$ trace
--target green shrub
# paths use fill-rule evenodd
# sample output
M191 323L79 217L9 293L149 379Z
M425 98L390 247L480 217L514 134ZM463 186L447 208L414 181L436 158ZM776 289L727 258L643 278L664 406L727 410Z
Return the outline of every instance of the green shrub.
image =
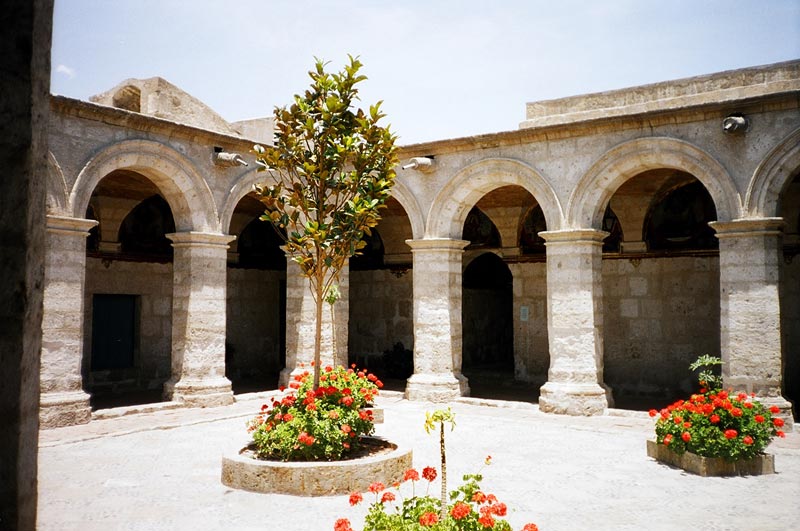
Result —
M307 371L294 377L289 392L280 399L273 398L271 404L262 406L262 412L248 423L248 429L252 435L258 457L262 459L294 461L340 460L359 449L362 436L371 435L374 431L372 411L362 409L371 404L383 383L374 375L354 368L326 367L320 378L320 386L314 391L312 375Z

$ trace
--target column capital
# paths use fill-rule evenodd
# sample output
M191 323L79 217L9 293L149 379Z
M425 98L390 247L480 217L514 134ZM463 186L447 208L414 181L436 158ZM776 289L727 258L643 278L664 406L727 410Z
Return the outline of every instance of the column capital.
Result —
M411 247L412 252L423 251L462 251L470 242L466 240L442 238L426 238L424 239L413 239L405 240L405 243Z
M165 234L165 236L173 242L172 247L223 247L227 249L230 243L236 239L237 236L218 233L210 233L190 231L186 232L180 232Z
M709 224L716 232L716 237L719 239L727 238L765 236L775 236L780 235L785 224L783 218L779 217L771 217L767 218L749 218L737 219L725 222L710 222Z
M588 243L602 245L603 240L610 235L608 232L591 228L583 228L579 229L571 229L552 231L543 231L538 234L546 241L546 245L564 243Z
M48 232L75 235L75 233L82 233L79 235L88 236L90 229L99 224L99 222L95 220L51 215L47 215L46 226Z

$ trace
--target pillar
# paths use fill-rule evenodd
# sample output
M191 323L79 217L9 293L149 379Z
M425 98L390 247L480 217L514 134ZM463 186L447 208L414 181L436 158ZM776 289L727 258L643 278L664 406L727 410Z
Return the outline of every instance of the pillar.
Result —
M782 375L782 353L779 287L779 261L781 257L781 240L782 218L759 218L710 223L719 241L720 267L720 323L723 384L737 391L755 392L763 403L778 406L787 420L787 429L791 429L791 404L781 395Z
M414 374L408 379L405 393L406 399L445 402L461 396L469 396L469 387L466 378L461 374L462 350L462 262L463 250L469 242L463 240L441 239L405 240L412 250L413 262Z
M279 381L280 385L287 385L294 375L299 374L307 370L311 371L311 364L314 359L316 306L308 279L302 272L297 263L288 257L287 261L286 302L286 367L280 372ZM349 288L349 265L345 264L339 273L338 287L340 292L340 297L332 307L324 302L321 343L321 366L347 366L348 360Z
M40 422L42 427L48 428L87 423L91 417L90 396L83 390L82 363L84 347L84 301L86 258L86 239L91 229L98 221L47 215L44 304L42 327Z
M181 232L167 235L174 249L174 272L172 330L172 375L164 388L165 397L174 401L184 402L191 406L210 407L231 404L233 400L231 383L225 376L226 293L227 279L227 248L234 237L229 235L194 232Z
M0 56L0 92L3 103L0 107L0 230L0 384L0 518L0 527L5 531L36 529L37 497L37 463L39 424L38 415L45 229L45 195L50 68L50 52L53 0L9 0L3 4L4 27L0 35L0 42L3 52Z
M550 364L547 383L540 390L539 409L544 412L574 415L602 415L610 402L610 391L603 387L603 330L602 311L603 307L602 288L602 241L609 233L592 229L550 231L538 233L546 240L547 266L547 311Z

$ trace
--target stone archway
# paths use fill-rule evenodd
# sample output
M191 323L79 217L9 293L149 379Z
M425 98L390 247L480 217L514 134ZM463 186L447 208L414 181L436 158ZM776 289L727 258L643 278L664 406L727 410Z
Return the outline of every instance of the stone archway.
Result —
M46 205L48 214L64 216L68 214L68 194L66 182L61 167L52 152L48 152L47 163L47 174Z
M773 148L756 169L749 183L744 203L744 212L748 217L761 218L766 218L778 215L778 207L780 195L800 167L800 130L799 128Z
M153 182L159 189L169 204L175 218L176 228L179 232L189 231L219 233L220 226L215 203L208 185L190 161L168 146L157 142L146 140L128 140L108 146L86 162L79 174L70 194L69 203L73 217L79 218L84 215L92 194L98 183L107 175L116 170L130 170L141 174Z
M725 168L715 159L697 147L685 141L664 137L654 137L629 141L609 150L582 176L568 202L566 210L566 224L572 228L599 227L606 207L611 197L620 186L632 177L648 170L663 168L682 170L692 175L702 183L713 199L717 210L718 221L738 218L742 210L740 196L732 179Z
M424 238L447 238L456 239L460 238L465 221L471 208L483 196L495 189L510 185L520 186L533 195L542 208L547 225L553 231L562 225L562 208L552 187L542 175L530 166L512 159L487 159L468 166L457 173L436 196L430 209Z

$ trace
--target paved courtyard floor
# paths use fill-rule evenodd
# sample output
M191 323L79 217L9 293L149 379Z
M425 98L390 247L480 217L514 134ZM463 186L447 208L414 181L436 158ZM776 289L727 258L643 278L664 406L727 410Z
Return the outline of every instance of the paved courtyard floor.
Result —
M483 468L485 492L493 492L509 507L508 519L517 531L527 522L535 522L542 531L627 530L781 531L800 529L800 426L769 448L776 457L777 474L757 477L701 478L658 463L646 456L645 441L653 434L653 422L645 413L616 411L602 417L580 418L541 414L535 404L464 399L452 404L458 426L447 434L449 487L463 474L479 471L487 454L493 457L493 465ZM367 506L349 507L347 495L311 498L258 494L230 489L220 483L221 456L246 442L244 423L265 400L249 394L232 406L209 409L172 409L94 420L88 425L43 431L40 436L38 529L45 531L182 530L230 530L331 531L336 518L348 517L357 530ZM415 467L438 466L438 436L424 433L424 413L442 406L402 400L400 393L389 393L380 398L377 405L385 409L386 422L377 427L377 434L413 447Z

